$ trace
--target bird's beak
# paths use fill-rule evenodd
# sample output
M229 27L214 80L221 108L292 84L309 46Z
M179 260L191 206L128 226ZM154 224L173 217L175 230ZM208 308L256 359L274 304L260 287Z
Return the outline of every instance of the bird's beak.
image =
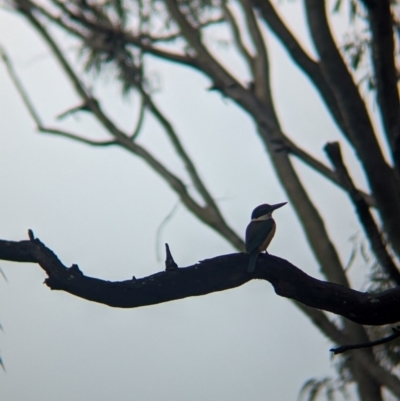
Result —
M282 202L284 203L280 203L272 205L271 204L272 211L276 210L276 209L280 208L288 203L286 202Z

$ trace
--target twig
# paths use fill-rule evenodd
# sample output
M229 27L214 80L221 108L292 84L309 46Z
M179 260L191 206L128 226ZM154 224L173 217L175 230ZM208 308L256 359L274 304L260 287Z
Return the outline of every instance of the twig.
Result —
M90 106L87 102L84 103L79 105L68 109L57 116L57 120L61 120L65 118L70 115L74 114L81 111L92 112L92 110ZM92 98L92 100L99 108L99 103L96 98Z
M78 21L89 30L106 35L119 35L126 43L139 48L145 53L150 54L165 60L171 61L197 69L199 69L194 59L187 55L171 52L152 46L150 37L143 35L135 36L128 32L122 31L112 26L106 26L98 21L94 22L87 19L81 14L75 14L70 10L61 2L53 2L73 21ZM52 14L47 10L35 3L34 7L44 16L49 20L53 22L63 29L84 41L88 45L99 50L99 47L93 46L93 39L88 36L85 36L82 32L75 28L69 23L59 17ZM98 46L99 42L94 41Z
M142 95L141 101L139 115L138 120L131 136L130 137L130 138L133 142L137 138L141 131L143 124L145 112L146 106L145 108L145 103Z
M329 350L332 352L336 355L351 350L363 348L369 348L378 345L384 344L393 340L399 337L400 337L400 326L392 328L393 334L390 335L381 339L375 340L375 341L357 344L350 344L332 348Z
M163 36L159 36L143 35L142 37L148 40L152 43L162 42L163 43L170 42L180 38L182 33L178 32L173 32L175 33L165 35ZM212 25L220 23L225 21L225 17L220 17L213 19L209 19L209 20L200 24L195 28L199 30L206 28Z
M264 103L264 105L273 119L276 119L274 115L275 114L270 85L270 66L268 56L268 51L262 34L256 17L249 1L250 0L239 0L243 9L246 23L252 41L256 50L255 55L253 58L253 70L254 92L258 98Z
M202 181L193 162L183 146L174 128L170 122L157 106L149 94L140 86L138 88L142 95L149 110L158 121L164 129L176 152L181 159L196 189L207 205L216 211L216 215L220 216L219 210L213 198Z
M80 142L91 146L100 147L106 147L120 144L117 140L101 141L94 141L66 131L55 128L42 126L38 126L38 131L55 135L60 136Z
M162 230L163 230L165 226L170 220L173 216L177 210L179 205L179 201L177 202L176 202L171 211L168 213L159 226L157 230L156 237L156 247L157 259L160 260L159 248Z
M223 9L232 32L234 42L236 46L245 59L252 74L254 79L253 62L253 58L251 54L245 45L238 25L232 12L227 5L225 0L223 3Z
M42 126L41 120L35 108L16 73L14 68L10 60L3 47L0 44L0 54L3 61L6 67L8 73L13 83L22 99L22 100L36 124L38 126Z
M3 278L5 282L8 282L7 276L5 274L2 268L0 266L0 274ZM1 324L0 326L0 330L2 330Z
M96 146L101 146L99 147L114 145L118 142L114 141L102 141L98 142L87 139L75 134L62 130L56 128L48 127L44 126L38 113L35 108L18 76L17 75L11 61L7 55L4 49L0 45L0 52L2 59L5 64L10 77L14 84L26 107L37 126L38 132L49 133L61 136L81 142L89 145Z

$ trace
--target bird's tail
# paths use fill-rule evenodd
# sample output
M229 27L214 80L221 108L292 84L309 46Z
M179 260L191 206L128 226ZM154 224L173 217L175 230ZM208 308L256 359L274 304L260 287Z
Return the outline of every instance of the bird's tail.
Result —
M259 254L257 250L251 253L250 256L249 262L247 270L248 273L252 273L255 271L256 263L258 255Z

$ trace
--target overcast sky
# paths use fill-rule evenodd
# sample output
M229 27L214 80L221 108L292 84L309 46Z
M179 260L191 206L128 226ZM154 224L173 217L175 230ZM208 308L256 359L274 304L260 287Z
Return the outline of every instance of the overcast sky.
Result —
M107 401L114 399L120 401L295 400L303 383L310 378L335 377L334 362L329 352L332 342L321 335L289 300L278 297L266 281L253 281L237 289L138 309L120 310L82 300L66 293L49 290L43 283L45 275L37 265L0 262L9 282L0 279L0 321L4 329L0 334L0 352L8 371L0 376L0 399L10 401ZM234 252L230 245L190 215L181 204L163 231L157 248L157 229L177 202L177 198L163 181L140 160L120 149L96 149L68 140L38 133L4 67L0 64L0 239L25 240L29 228L68 265L76 262L85 274L107 280L120 280L148 275L163 270L163 242L168 242L177 264L186 266L217 255ZM199 170L231 225L243 235L253 208L261 203L287 201L249 118L231 102L207 91L210 81L197 73L165 62L153 61L150 67L161 85L155 100L172 121ZM51 126L55 116L79 102L62 73L35 33L18 17L0 11L0 41L8 51L41 116ZM327 141L340 139L335 126L306 79L297 71L273 37L267 35L271 50L272 84L284 130L293 138L306 145L320 159L325 160L322 148ZM328 228L345 264L353 247L352 236L362 239L361 231L344 194L296 161L305 184L328 223ZM319 277L318 266L309 250L292 209L289 205L276 212L277 234L269 249L271 253L287 259L311 275ZM137 104L135 97L122 100L111 73L95 90L107 101L105 106L123 128L133 127ZM155 122L147 118L140 141L179 175L182 168ZM285 2L281 8L311 53L300 2ZM68 119L64 125L93 138L104 138L104 133L89 116L79 115ZM216 39L222 32L210 31L208 41L218 56L233 65L238 75L245 77L243 67L231 49L223 47ZM367 268L359 257L350 271L355 288L362 289ZM342 139L348 164L354 167L360 186L364 183L353 155ZM338 16L334 19L339 32L346 22Z

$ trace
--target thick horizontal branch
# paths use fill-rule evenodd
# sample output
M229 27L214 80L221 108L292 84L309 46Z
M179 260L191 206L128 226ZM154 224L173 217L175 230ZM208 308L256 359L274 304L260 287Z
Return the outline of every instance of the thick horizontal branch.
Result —
M52 289L65 291L82 298L114 307L132 308L161 303L193 296L205 295L209 293L226 290L240 286L253 279L262 279L270 282L278 295L298 301L308 306L341 315L359 324L374 325L392 324L400 320L400 287L374 294L356 291L337 284L323 281L311 277L289 262L276 256L260 254L257 263L257 268L254 274L247 274L248 255L243 253L224 255L202 261L195 265L157 273L141 279L133 278L125 281L111 282L85 276L75 264L69 268L65 267L54 253L32 235L30 240L17 242L0 240L0 260L38 263L49 277L44 282Z

